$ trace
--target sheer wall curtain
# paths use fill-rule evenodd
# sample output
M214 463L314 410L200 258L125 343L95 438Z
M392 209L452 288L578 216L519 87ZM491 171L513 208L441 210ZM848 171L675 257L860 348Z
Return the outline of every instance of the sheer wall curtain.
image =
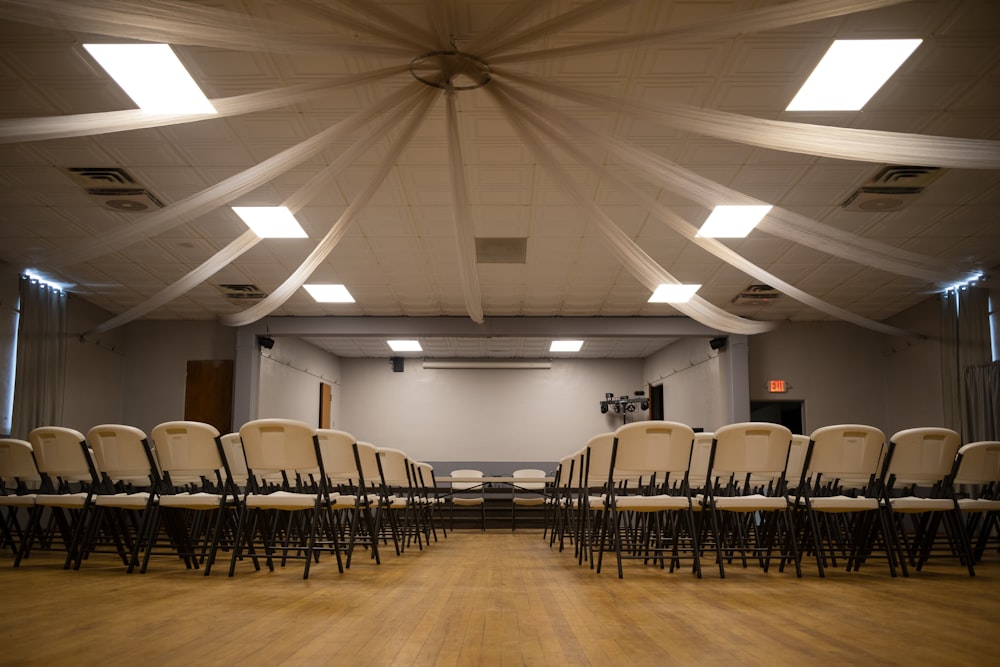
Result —
M12 437L26 438L29 431L35 427L47 425L60 425L64 392L67 325L65 293L22 275L19 286L19 310L12 424Z
M966 379L967 369L989 365L991 361L991 347L989 323L989 289L977 287L964 287L947 293L941 299L942 307L942 374L945 426L960 432L965 443L974 441L976 437L970 430L970 410L986 398L978 388L968 385Z
M967 429L967 442L990 440L1000 440L1000 362L993 362L989 364L967 367L965 373L965 393L967 401L964 425Z

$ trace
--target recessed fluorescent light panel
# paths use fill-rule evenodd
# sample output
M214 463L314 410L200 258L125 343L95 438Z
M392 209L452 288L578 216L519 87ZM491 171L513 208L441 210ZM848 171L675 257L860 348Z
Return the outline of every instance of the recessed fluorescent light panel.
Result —
M83 44L85 48L136 104L142 110L149 113L202 114L216 114L215 109L178 59L168 44Z
M276 207L232 207L232 209L259 238L305 238L307 235L288 208L283 206Z
M698 237L719 238L745 238L749 233L772 208L768 205L739 206L735 205L717 205L697 233Z
M392 350L396 352L421 352L422 348L418 340L388 340L387 343Z
M550 345L550 352L578 352L581 350L584 341L580 340L553 340Z
M304 288L318 303L353 303L356 301L343 284L304 284Z
M695 294L701 286L700 284L661 284L656 289L649 299L648 303L684 303L689 301Z
M849 111L860 110L905 61L921 43L920 39L902 40L837 40L832 45L786 109L790 111Z

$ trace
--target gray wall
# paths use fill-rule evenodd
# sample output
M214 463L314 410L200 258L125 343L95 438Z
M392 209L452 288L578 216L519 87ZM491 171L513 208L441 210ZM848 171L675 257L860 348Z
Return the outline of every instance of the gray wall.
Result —
M332 388L331 424L333 428L341 429L341 361L338 357L296 338L282 337L276 339L272 349L260 349L259 384L257 418L285 418L296 419L318 427L320 383L328 383Z
M551 369L424 369L418 359L406 358L403 373L394 372L386 359L341 359L343 390L341 402L343 429L377 445L402 449L412 456L427 461L557 461L561 456L581 448L592 435L615 429L622 418L599 412L605 392L629 393L642 387L642 368L640 360L553 360Z

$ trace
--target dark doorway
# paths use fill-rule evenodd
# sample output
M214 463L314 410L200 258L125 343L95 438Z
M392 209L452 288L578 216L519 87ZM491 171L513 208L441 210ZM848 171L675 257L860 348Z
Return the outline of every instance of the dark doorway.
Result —
M750 417L751 421L778 423L788 428L794 434L803 434L803 401L786 400L788 401L752 401L750 407Z
M649 419L654 420L663 420L664 411L663 400L663 389L662 385L651 385L648 387L649 393Z

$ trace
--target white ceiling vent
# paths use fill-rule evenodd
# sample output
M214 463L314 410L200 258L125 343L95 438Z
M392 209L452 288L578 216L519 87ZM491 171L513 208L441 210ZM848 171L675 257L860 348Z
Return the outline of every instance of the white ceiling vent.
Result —
M223 292L225 298L236 301L259 300L266 297L267 293L263 291L257 286L253 284L221 284L216 286Z
M154 208L163 208L164 204L141 184L136 181L125 169L118 167L70 167L63 170L69 177L103 205L116 211L131 212L139 212Z
M527 239L522 237L475 237L477 263L507 263L524 264L526 260Z
M762 284L753 284L748 286L745 290L739 293L731 302L735 305L753 305L757 306L764 305L771 303L778 299L781 295L779 291L768 285Z
M140 212L152 208L161 208L165 205L149 192L143 189L106 189L104 190L88 190L88 194L101 201L104 206L118 211L131 212Z
M945 171L939 167L903 166L890 165L883 168L872 178L843 202L842 207L846 210L860 212L883 213L901 210L919 196L927 186L939 177Z

